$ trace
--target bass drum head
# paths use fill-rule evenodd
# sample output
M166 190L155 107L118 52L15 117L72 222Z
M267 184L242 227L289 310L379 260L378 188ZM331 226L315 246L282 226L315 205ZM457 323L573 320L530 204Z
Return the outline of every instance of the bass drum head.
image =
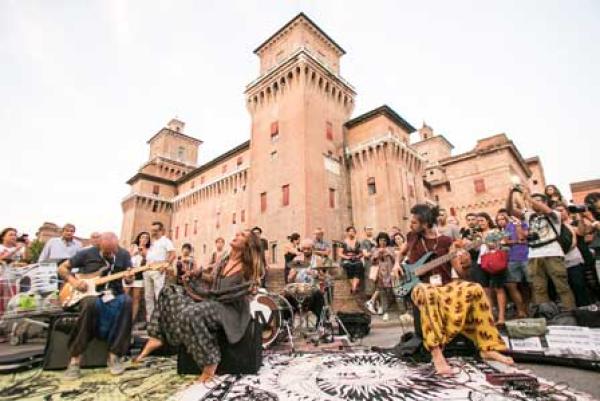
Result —
M269 347L277 338L284 328L284 310L288 314L293 313L291 307L285 298L278 295L272 295L258 294L250 303L250 311L253 317L259 322L263 323L262 340L263 349Z

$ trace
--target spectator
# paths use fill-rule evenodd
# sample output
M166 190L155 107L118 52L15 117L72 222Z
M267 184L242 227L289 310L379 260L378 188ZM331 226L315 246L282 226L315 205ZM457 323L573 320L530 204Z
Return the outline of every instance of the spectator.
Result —
M530 194L526 187L522 191L522 200L513 195L521 189L511 188L507 203L507 209L510 214L520 219L524 218L529 224L528 244L529 248L528 274L532 283L534 300L537 305L550 302L548 294L548 278L553 282L563 307L568 310L572 310L575 306L574 298L569 286L564 258L564 253L558 241L558 235L561 229L561 214L552 210L548 205L548 198L542 194Z
M461 235L459 227L448 223L448 215L446 210L442 208L439 210L439 214L437 218L437 229L440 234L449 237L454 240L460 239Z
M377 276L375 281L376 289L369 301L367 301L366 306L372 314L375 312L375 303L378 299L379 306L377 312L379 314L383 314L382 320L389 321L389 316L388 311L390 306L394 304L397 300L393 291L393 282L392 271L396 257L395 254L396 251L392 245L391 239L387 233L381 231L376 238L378 246L371 252L372 266L377 268ZM400 304L399 311L401 311Z
M154 221L151 227L151 245L147 252L147 263L152 264L167 262L171 264L175 261L176 256L174 247L170 239L165 236L165 232L164 225L159 221ZM165 283L165 273L166 269L159 271L147 271L143 273L144 285L144 291L146 306L146 321L149 322L154 310L155 303Z
M61 263L61 262L74 256L82 247L82 245L80 241L74 238L74 236L76 229L73 224L65 224L61 233L61 237L52 238L47 241L39 257L38 262L42 262L51 261Z
M97 232L92 232L90 235L90 237L89 246L93 246L98 247L100 243L101 237L101 233ZM134 246L131 248L136 249L137 249L137 246ZM137 252L137 250L136 250L133 252Z
M360 283L364 278L364 266L362 262L363 250L360 243L356 237L357 233L355 227L350 226L346 228L346 238L343 240L342 245L338 250L338 254L341 261L342 267L345 271L351 287L351 294L357 294Z
M468 213L466 216L467 226L460 229L461 237L473 241L476 237L479 231L479 227L477 225L477 215L474 213Z
M287 285L289 281L290 271L292 268L291 264L297 256L301 255L302 253L299 248L300 242L300 234L296 233L292 233L288 238L289 242L285 244L284 251L284 260L285 264L284 269L284 281Z
M365 238L361 242L361 247L364 253L365 286L365 294L370 297L376 290L376 280L371 279L370 269L372 264L371 261L371 252L377 247L377 243L373 237L373 228L367 225L364 229Z
M494 294L497 301L497 305L498 315L496 325L503 325L505 322L506 298L504 287L506 282L507 274L506 270L497 274L492 274L484 270L481 265L482 261L482 256L493 250L498 246L499 232L495 227L494 223L489 214L482 212L477 215L477 222L481 232L480 232L483 242L480 247L479 256L477 260L477 264L473 265L471 276L473 280L482 286L490 302L493 306Z
M577 245L577 238L585 236L585 226L580 218L581 224L573 224L566 205L562 203L557 203L555 209L560 215L565 227L571 231L573 239L571 249L565 255L565 264L567 271L568 283L574 295L576 306L588 306L594 302L588 291L586 284L585 271L586 269L583 256Z
M314 235L314 240L313 242L314 248L313 252L318 256L322 257L326 264L331 265L331 258L330 260L332 248L330 243L324 239L324 230L320 227L315 230Z
M509 247L508 262L508 267L506 281L506 287L512 300L515 304L517 311L517 318L526 318L527 314L528 296L523 296L530 292L526 290L522 293L519 289L519 284L528 287L527 265L529 248L526 240L528 233L528 226L526 222L513 217L509 217L505 211L501 210L497 216L497 225L505 234L504 244Z
M197 266L194 258L192 254L193 253L193 249L192 245L188 243L183 243L181 250L181 255L177 258L176 269L176 283L179 285L183 285L183 276L190 275L196 271Z
M261 287L266 288L267 282L267 278L269 267L268 260L269 262L269 251L268 240L262 236L263 232L261 228L256 226L250 231L254 234L259 238L261 246L260 276L261 278Z
M558 189L555 185L547 185L545 188L544 193L548 200L548 205L552 208L553 208L560 203L564 202L562 195Z
M139 311L144 284L144 280L143 273L136 273L133 281L128 282L123 280L124 293L131 297L132 301L132 322L135 322ZM143 231L139 233L133 243L131 260L133 268L144 266L147 264L147 252L151 245L150 236L148 232ZM101 239L101 233L93 233L91 238L95 238L93 234L97 234L97 244L92 246L98 247Z
M10 264L14 262L19 262L24 259L25 259L26 245L22 242L17 241L17 229L9 227L4 229L0 233L0 261L5 263Z

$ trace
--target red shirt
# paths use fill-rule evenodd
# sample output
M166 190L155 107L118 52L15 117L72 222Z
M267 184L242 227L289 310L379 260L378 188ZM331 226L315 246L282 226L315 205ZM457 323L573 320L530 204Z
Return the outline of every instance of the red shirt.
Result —
M407 254L408 263L413 264L428 252L434 252L432 259L448 254L453 241L450 237L443 235L432 239L424 237L414 232L409 232L407 236L408 256ZM420 277L421 281L428 283L431 275L438 274L442 277L442 283L445 284L451 281L451 266L448 262L437 267L428 273Z

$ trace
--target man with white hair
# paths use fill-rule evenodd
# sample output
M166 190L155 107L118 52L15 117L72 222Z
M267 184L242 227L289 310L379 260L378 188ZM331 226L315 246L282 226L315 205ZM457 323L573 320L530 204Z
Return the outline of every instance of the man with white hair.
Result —
M299 247L301 254L291 262L291 268L288 281L290 283L299 283L312 284L314 288L304 302L304 307L314 313L317 319L318 324L324 304L324 294L318 288L319 276L318 267L322 267L321 258L314 253L314 243L312 239L307 238L302 240ZM295 310L297 311L299 307L298 301L292 294L286 293L285 296Z
M68 368L65 374L65 379L76 379L80 377L80 357L91 340L96 337L106 340L109 344L108 366L111 374L116 375L122 374L125 370L119 359L128 351L131 337L132 323L132 301L123 291L122 280L114 280L95 288L101 296L89 296L82 299L74 308L80 312L76 328L72 331L69 343L70 360ZM80 274L88 274L100 272L100 277L131 269L132 264L129 253L124 249L118 246L118 238L113 232L105 232L100 235L98 246L94 246L82 249L69 259L60 265L58 271L61 277L75 288L81 291L86 291L87 284L71 273L71 268L77 268ZM133 280L133 274L127 273L125 277L126 282Z

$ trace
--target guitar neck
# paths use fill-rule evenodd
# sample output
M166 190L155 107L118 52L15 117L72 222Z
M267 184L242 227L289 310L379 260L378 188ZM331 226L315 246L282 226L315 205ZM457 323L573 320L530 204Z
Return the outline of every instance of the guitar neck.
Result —
M147 270L160 268L163 264L157 265L149 265L137 267L132 269L101 277L95 279L95 285L101 285L115 280L122 279L126 274L130 272L134 274L146 271Z
M424 264L416 270L416 275L422 275L427 273L443 264L447 263L457 256L458 252L454 251L433 260ZM479 240L464 247L464 251L468 251L482 244Z

